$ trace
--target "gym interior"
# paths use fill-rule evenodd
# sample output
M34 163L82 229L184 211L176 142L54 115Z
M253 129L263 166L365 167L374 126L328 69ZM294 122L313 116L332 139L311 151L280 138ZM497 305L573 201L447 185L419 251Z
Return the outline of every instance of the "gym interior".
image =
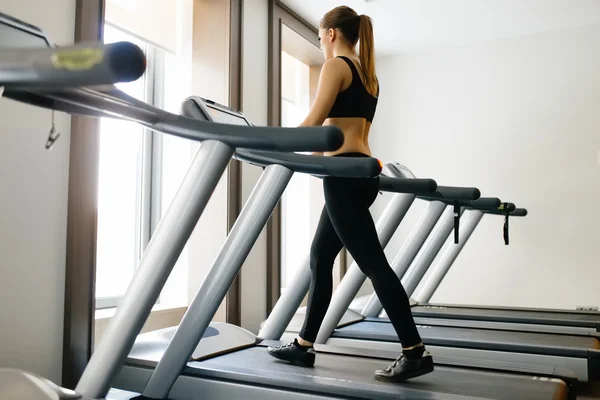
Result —
M495 0L491 1L299 0L0 0L0 167L0 299L0 399L279 399L403 398L420 399L600 399L600 156L600 2L596 0ZM324 205L323 176L382 175L380 192L370 210L387 258L408 292L417 326L436 363L435 372L406 383L381 383L371 373L394 359L402 350L373 288L344 247L333 268L333 299L315 345L317 363L312 371L278 362L266 356L266 346L295 338L304 317L310 273L307 269L311 243ZM344 4L373 19L376 71L380 87L377 112L368 138L373 158L352 164L311 160L310 152L326 150L337 138L332 130L295 131L313 105L324 60L319 41L319 21L327 11ZM113 67L125 58L131 61L126 72ZM113 64L93 59L92 55L112 56ZM88 53L61 53L87 45Z

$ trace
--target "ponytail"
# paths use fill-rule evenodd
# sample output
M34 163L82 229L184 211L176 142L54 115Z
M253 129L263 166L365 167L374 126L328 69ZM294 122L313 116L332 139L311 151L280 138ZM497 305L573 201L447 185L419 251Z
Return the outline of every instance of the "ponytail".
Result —
M359 58L366 88L369 93L374 96L378 96L378 83L375 71L375 64L374 45L373 30L371 18L365 15L359 15L351 8L347 6L338 6L325 14L320 22L320 27L326 29L338 29L347 42L354 48L359 41Z
M375 64L374 45L373 30L371 18L364 14L359 16L360 20L359 31L359 57L362 68L365 75L365 85L368 91L374 96L378 96L378 83L375 71Z

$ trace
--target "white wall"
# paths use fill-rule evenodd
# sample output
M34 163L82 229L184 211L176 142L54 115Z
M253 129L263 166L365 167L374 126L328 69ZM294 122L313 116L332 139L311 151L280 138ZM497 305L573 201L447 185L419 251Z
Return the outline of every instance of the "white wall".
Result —
M0 148L0 186L2 190L0 201L0 319L0 367L15 367L28 370L60 383L62 366L63 317L66 244L67 204L70 116L56 113L56 127L61 136L51 151L46 151L44 146L50 128L51 112L0 98L0 134L2 141ZM29 0L18 1L0 0L0 9L5 13L43 28L55 43L64 45L74 42L75 0L54 0L51 7L43 7L41 1Z
M229 56L228 47L229 17L229 6L225 3L220 3L209 0L194 0L194 24L192 86L192 94L211 99L222 104L227 104L228 98L228 74ZM189 259L188 282L188 296L190 303L205 279L227 236L227 172L225 171L213 193L197 225L188 242ZM223 301L213 320L218 321L225 321L225 301ZM194 156L200 145L192 142L190 155Z
M378 72L381 83L381 98L371 137L373 153L387 161L399 161L409 166L417 176L434 178L441 184L478 186L484 195L500 197L527 208L530 214L524 219L511 219L511 246L504 246L502 240L502 220L497 217L485 217L432 301L445 302L572 308L578 305L599 306L600 258L600 217L597 211L600 187L600 24L572 29L486 43L467 47L432 51L379 60ZM410 213L402 229L395 235L392 247L397 250L425 206L421 204Z
M268 0L245 0L243 7L243 69L242 82L243 88L242 111L249 120L255 125L268 125ZM242 307L241 311L242 321L242 326L256 334L262 321L266 319L266 229L263 230L242 268ZM242 202L246 202L258 180L262 172L261 168L242 163Z

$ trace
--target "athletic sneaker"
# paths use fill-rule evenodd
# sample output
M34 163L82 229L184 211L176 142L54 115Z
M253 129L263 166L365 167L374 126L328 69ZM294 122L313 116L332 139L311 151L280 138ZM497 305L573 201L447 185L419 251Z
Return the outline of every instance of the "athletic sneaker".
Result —
M278 359L291 362L293 364L305 367L313 367L315 360L315 350L311 347L300 346L294 339L294 342L279 346L269 346L267 350L269 354Z
M403 354L392 363L384 369L375 371L375 378L378 380L390 382L400 382L427 374L433 372L434 368L433 359L430 353L426 351L420 358L410 359Z

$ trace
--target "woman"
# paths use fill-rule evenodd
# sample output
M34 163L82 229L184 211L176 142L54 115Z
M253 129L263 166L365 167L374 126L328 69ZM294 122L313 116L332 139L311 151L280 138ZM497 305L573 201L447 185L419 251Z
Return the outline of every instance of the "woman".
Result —
M403 346L403 351L400 357L385 369L375 371L376 379L388 381L402 381L428 373L434 370L432 356L425 349L414 322L407 295L400 281L391 268L381 247L369 209L377 196L379 178L338 178L328 177L323 180L325 203L311 248L310 265L312 276L305 322L298 336L292 343L267 349L273 357L307 367L313 366L315 361L314 342L329 305L332 293L332 272L334 260L344 245L361 269L372 281L375 290L394 327ZM358 14L350 7L342 6L329 11L321 21L319 30L321 49L326 59L320 75L317 92L312 108L301 126L336 125L343 131L345 139L342 147L336 151L318 155L353 157L370 157L371 153L368 142L368 136L378 100L379 86L375 73L373 33L370 17ZM360 39L359 56L355 50L356 44Z

